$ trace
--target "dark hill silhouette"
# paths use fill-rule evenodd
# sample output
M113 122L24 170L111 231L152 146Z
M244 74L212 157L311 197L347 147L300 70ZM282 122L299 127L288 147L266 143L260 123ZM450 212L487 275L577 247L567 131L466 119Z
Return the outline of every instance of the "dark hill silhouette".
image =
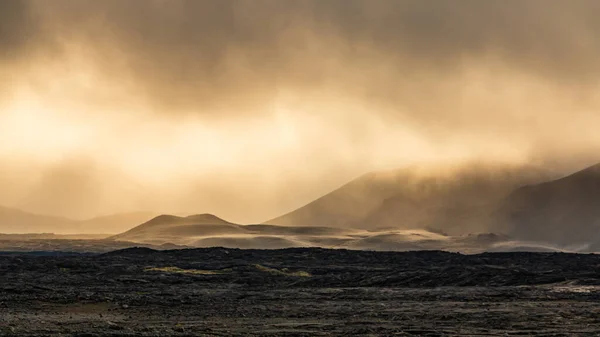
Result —
M459 166L434 169L419 167L413 167L390 171L369 173L314 201L303 207L280 217L268 221L265 223L289 226L314 226L370 229L391 228L419 228L445 232L453 235L457 235L486 230L490 213L501 199L520 186L542 182L554 177L553 173L537 167L487 164L469 164Z
M544 241L563 244L586 243L597 242L600 238L600 163L588 168L557 180L521 187L509 195L501 204L493 215L496 229L521 239Z

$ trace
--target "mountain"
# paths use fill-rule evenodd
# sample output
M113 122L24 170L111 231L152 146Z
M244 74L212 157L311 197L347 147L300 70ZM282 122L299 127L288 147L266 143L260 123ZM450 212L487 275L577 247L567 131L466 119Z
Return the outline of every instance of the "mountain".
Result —
M67 218L54 216L41 215L27 212L12 208L0 206L0 233L44 233L60 231L68 228L76 223L76 221Z
M489 215L495 208L500 200L520 186L542 182L555 177L552 172L532 166L522 166L478 163L465 165L434 167L411 167L397 170L373 172L365 175L318 199L292 212L266 222L267 223L288 226L319 226L353 228L376 230L388 228L413 229L425 229L458 235L487 230Z
M509 195L503 201L493 215L496 223L495 228L515 237L528 240L532 239L561 244L570 244L600 242L600 163L588 168L557 180L521 187Z
M12 208L4 207L0 206L0 233L43 233L66 234L111 234L118 233L131 228L142 222L152 218L155 214L148 212L143 212L123 213L106 216L97 217L85 220L75 220L63 217L35 214Z

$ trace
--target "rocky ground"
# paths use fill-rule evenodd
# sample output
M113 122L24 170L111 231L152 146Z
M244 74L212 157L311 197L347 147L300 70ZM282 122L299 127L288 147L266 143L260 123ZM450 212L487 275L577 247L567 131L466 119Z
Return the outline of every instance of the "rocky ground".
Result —
M252 336L387 335L476 335L480 336L507 335L598 335L600 331L600 256L557 253L496 253L465 255L434 251L395 253L316 249L246 250L216 248L160 251L143 248L133 248L104 254L16 253L0 253L0 335L34 336L189 336L248 335Z

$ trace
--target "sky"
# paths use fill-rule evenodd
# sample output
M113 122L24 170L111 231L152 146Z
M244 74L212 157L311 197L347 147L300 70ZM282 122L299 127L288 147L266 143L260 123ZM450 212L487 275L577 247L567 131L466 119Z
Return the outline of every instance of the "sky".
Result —
M600 21L596 19L600 4L597 0L196 0L2 0L0 8L0 204L34 212L80 218L138 210L174 213L213 213L236 222L260 222L291 210L368 171L418 164L478 161L533 163L568 171L600 160Z

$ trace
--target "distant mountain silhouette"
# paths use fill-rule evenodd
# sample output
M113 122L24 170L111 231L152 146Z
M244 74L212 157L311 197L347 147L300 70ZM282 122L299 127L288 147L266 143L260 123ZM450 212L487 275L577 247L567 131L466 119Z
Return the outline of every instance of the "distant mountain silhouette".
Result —
M431 168L423 167L413 167L390 171L369 173L318 199L301 208L280 217L267 221L266 223L289 226L325 226L368 229L396 228L413 229L425 229L444 232L453 235L459 235L486 230L490 214L497 206L498 202L512 191L520 186L542 182L556 176L549 171L531 166L496 165L492 164L471 164L452 167Z
M142 212L122 213L83 220L75 220L63 217L35 214L12 208L4 207L0 206L0 233L43 233L66 234L112 234L122 232L135 226L141 222L153 217L155 214L148 212Z
M57 231L61 231L68 228L76 223L76 221L67 218L54 216L42 215L27 212L12 208L0 206L0 233L51 233Z
M533 239L555 243L568 244L597 242L600 238L600 163L560 179L543 183L521 187L507 197L493 214L496 229L518 238L529 240Z

